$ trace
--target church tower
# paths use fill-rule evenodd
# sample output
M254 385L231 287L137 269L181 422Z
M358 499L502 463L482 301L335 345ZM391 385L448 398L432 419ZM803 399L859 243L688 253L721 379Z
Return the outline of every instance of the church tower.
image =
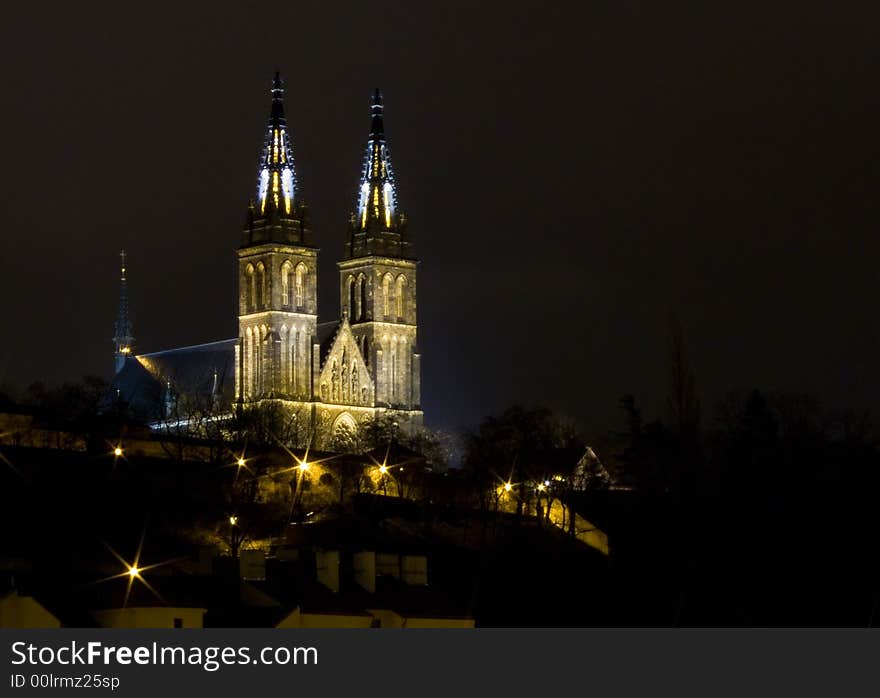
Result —
M420 356L417 349L416 290L416 265L413 246L407 234L406 218L398 209L397 191L384 131L382 94L377 88L371 102L371 128L366 150L356 210L351 216L343 261L339 262L341 313L347 319L375 384L375 406L420 412Z
M128 312L126 258L126 254L123 249L120 253L120 291L118 309L118 314L115 326L115 335L113 340L115 347L114 355L115 361L115 373L119 373L125 364L125 359L132 354L134 339L132 332L132 328Z
M264 146L259 164L255 199L250 202L246 224L238 251L239 309L239 336L235 359L236 365L235 391L237 400L246 401L270 398L309 400L313 398L311 376L312 340L316 333L317 311L317 250L313 242L307 207L297 185L291 137L285 118L281 77L276 74L271 92L272 99Z

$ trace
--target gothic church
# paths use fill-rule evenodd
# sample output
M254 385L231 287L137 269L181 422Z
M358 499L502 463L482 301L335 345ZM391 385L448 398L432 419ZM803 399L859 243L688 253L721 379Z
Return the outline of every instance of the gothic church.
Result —
M339 262L340 320L319 323L317 312L318 250L309 219L308 208L299 191L290 133L285 119L282 80L276 75L271 92L271 109L257 175L256 197L250 204L238 252L238 338L146 354L135 354L128 310L125 263L123 258L119 315L116 325L116 373L110 394L139 417L159 428L175 415L182 400L232 408L275 401L308 423L315 447L328 449L341 434L356 433L363 421L390 413L406 432L420 428L423 418L420 403L420 357L417 346L416 262L405 216L399 211L395 182L384 131L382 94L377 89L371 103L371 124L355 211L350 217L347 241Z

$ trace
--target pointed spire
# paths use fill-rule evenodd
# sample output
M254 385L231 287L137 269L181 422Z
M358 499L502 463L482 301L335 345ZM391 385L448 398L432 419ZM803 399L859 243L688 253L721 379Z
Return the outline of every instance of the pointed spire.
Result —
M126 255L125 250L120 251L120 286L118 310L118 314L115 326L115 358L116 372L119 372L124 364L125 358L131 354L133 348L134 338L132 334L132 326L129 318L128 309Z
M287 127L283 102L284 88L280 73L276 72L271 91L272 99L265 140L258 173L256 212L259 217L270 217L274 215L284 218L291 217L295 210L295 193L296 181L290 134Z
M377 87L371 101L371 129L365 156L358 201L356 225L362 230L370 228L389 231L397 227L399 220L396 187L385 137L383 120L384 112L382 92Z

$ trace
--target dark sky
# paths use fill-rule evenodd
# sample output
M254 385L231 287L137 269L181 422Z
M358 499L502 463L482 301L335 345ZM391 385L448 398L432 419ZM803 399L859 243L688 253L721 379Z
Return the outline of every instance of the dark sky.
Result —
M761 388L814 394L828 406L876 407L879 381L878 258L880 11L876 2L752 1L424 3L218 2L148 4L20 3L5 5L0 46L3 227L0 383L56 382L111 371L119 247L130 251L130 301L139 351L150 351L236 335L234 252L252 191L274 69L282 70L298 171L321 249L320 313L325 320L339 316L336 271L369 128L369 95L377 85L385 92L386 126L405 211L421 257L419 303L424 405L430 423L465 424L515 401L549 404L594 427L613 423L620 394L634 392L651 413L659 413L664 396L668 313L681 315L705 411L728 389Z

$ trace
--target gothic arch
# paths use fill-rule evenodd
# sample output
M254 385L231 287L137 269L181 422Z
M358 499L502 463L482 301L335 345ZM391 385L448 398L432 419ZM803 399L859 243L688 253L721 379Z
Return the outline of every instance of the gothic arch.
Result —
M358 320L365 320L366 318L367 301L366 292L366 277L362 272L357 279L357 302L358 300L357 316Z
M255 307L258 309L263 309L266 304L267 289L266 288L266 276L264 264L262 262L258 262L256 269L256 298Z
M247 312L252 312L255 307L255 283L254 279L255 271L253 264L248 263L246 267L245 272L245 303Z
M282 324L280 329L281 349L280 357L281 363L279 374L282 386L281 388L284 393L289 393L290 380L289 369L289 362L285 360L289 350L289 340L290 332L285 324Z
M358 429L355 419L348 412L344 412L335 418L331 430L331 442L336 449L345 448L352 446L357 437Z
M391 273L386 273L383 278L382 283L383 295L383 319L387 320L390 318L392 307L392 292L393 278Z
M350 322L354 322L358 319L357 310L356 285L356 281L354 276L350 274L347 281L348 291L347 298L348 296L348 307L347 309Z
M253 378L253 364L252 359L253 333L249 326L244 333L244 345L242 349L243 378L242 385L242 396L249 399L253 393L253 388L252 384Z
M282 304L287 307L291 307L293 304L293 266L290 260L285 260L281 266L282 301Z
M294 276L294 304L297 310L301 311L305 309L305 289L306 277L308 273L308 269L305 263L301 262L296 265Z
M407 280L404 274L399 274L395 283L395 295L397 319L399 321L403 320L406 316L405 314L406 308L406 292Z

